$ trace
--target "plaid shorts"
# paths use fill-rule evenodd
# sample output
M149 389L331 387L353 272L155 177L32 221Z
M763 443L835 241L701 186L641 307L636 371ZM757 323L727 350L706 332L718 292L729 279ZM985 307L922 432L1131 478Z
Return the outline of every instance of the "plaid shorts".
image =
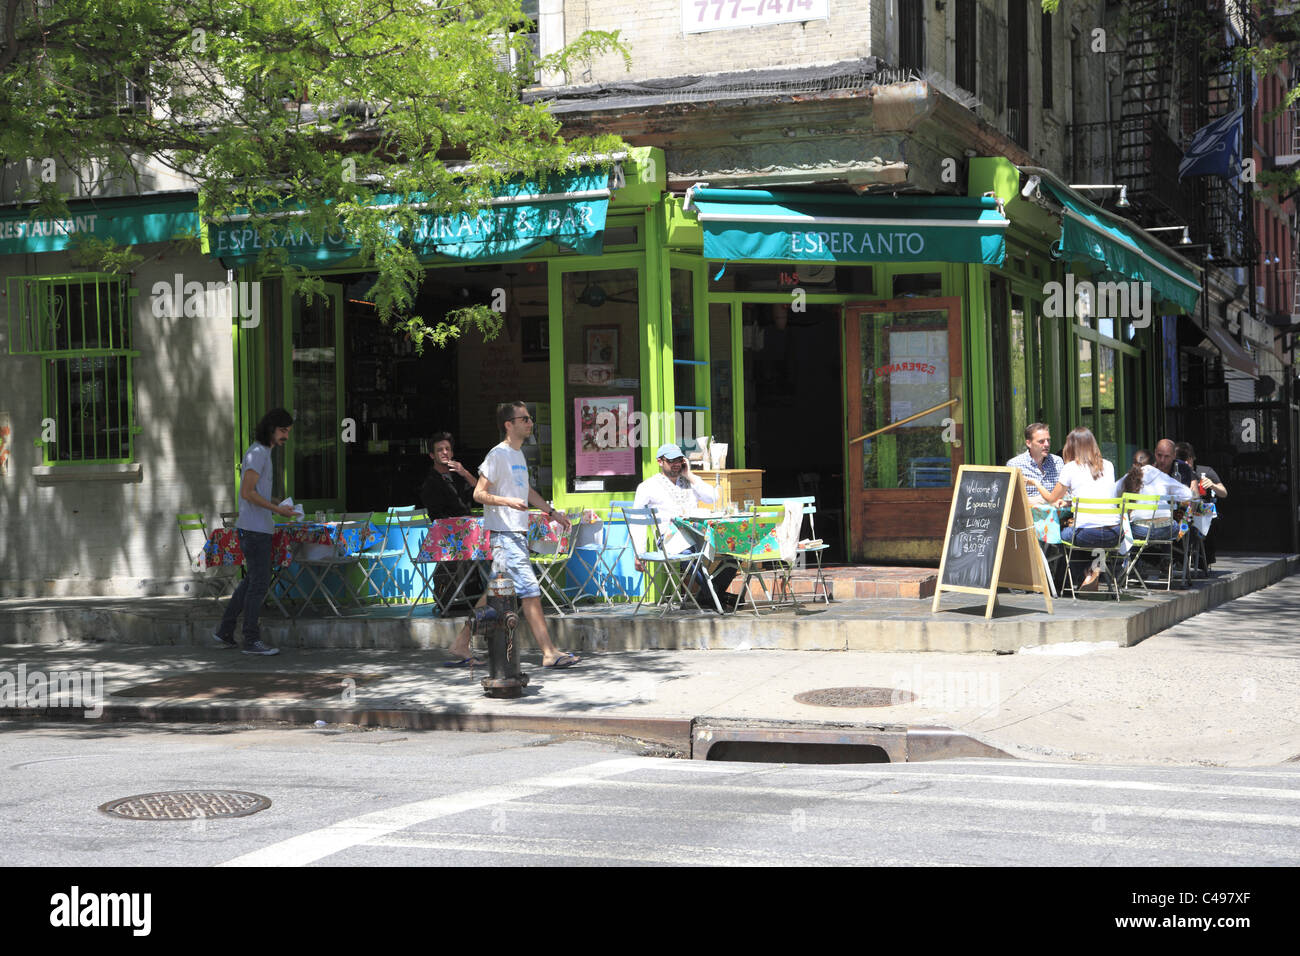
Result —
M491 538L494 558L503 554L507 573L511 579L518 598L523 599L541 596L541 590L530 563L530 553L527 540L527 534L523 532L492 531Z

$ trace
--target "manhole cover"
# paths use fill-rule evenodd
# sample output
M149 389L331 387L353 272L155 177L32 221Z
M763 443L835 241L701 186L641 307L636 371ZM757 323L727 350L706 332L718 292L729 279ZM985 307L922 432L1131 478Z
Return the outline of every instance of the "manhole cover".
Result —
M200 672L170 676L163 679L114 691L114 696L129 697L205 699L304 699L338 697L345 691L381 678L376 675L354 675L319 673L233 672Z
M125 819L142 820L184 820L247 816L272 806L270 798L252 793L228 790L186 790L154 793L126 797L103 804L98 808L109 815Z
M812 706L829 707L885 707L909 703L917 699L911 691L872 687L840 687L812 690L797 694L794 699L798 702Z

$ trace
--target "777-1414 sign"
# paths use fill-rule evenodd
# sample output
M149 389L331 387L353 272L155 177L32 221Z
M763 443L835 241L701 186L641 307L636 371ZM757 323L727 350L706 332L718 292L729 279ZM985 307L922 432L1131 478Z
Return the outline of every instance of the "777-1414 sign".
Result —
M829 19L828 0L682 0L682 21L685 34L761 26L782 23Z

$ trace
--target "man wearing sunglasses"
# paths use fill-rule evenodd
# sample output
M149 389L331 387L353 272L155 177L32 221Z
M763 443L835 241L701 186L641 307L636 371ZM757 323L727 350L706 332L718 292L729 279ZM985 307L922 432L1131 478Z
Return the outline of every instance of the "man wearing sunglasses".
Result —
M497 413L498 423L506 438L491 450L478 470L478 479L473 498L484 507L485 526L491 533L494 560L502 556L525 618L543 654L543 666L564 669L580 662L577 655L560 652L550 639L540 599L540 588L529 561L528 531L530 502L549 515L567 531L570 524L565 514L553 510L543 497L529 486L527 464L520 448L533 431L533 420L522 402L500 404ZM483 666L484 662L475 659L470 653L470 627L467 621L450 650L454 658L448 666ZM477 606L486 605L486 592Z

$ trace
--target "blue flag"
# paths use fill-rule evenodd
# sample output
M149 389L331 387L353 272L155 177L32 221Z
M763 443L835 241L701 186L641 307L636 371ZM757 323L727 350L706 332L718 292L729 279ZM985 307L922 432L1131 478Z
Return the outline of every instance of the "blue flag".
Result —
M1196 131L1179 167L1179 179L1189 176L1218 175L1227 178L1234 178L1240 172L1240 140L1243 109L1239 108L1224 116L1218 118Z

